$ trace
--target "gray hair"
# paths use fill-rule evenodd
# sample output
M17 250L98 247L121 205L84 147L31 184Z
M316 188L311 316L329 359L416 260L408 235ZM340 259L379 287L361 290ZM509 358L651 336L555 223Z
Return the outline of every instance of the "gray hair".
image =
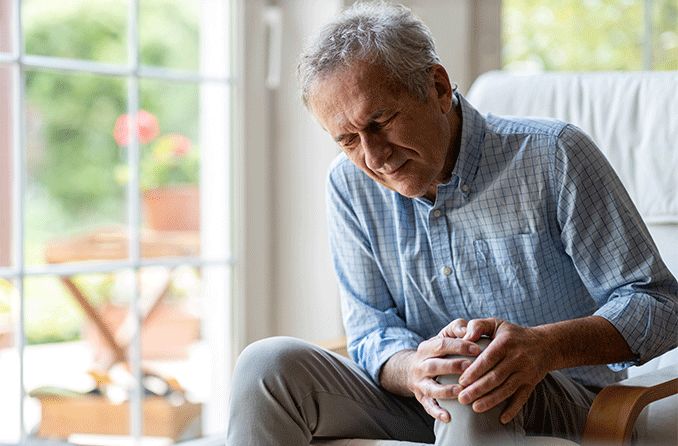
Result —
M342 12L335 20L323 27L317 36L301 54L297 72L304 104L308 106L311 87L321 76L341 67L346 67L356 61L365 61L383 66L389 75L391 80L403 86L410 94L421 100L425 100L428 94L429 70L433 65L440 63L432 35L427 26L406 7L381 1L377 2L359 2Z

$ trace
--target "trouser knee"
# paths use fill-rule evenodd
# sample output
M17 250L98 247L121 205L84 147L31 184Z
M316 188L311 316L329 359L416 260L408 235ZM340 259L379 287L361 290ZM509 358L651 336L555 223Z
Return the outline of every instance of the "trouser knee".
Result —
M290 388L289 383L293 381L295 387L306 381L304 374L308 372L303 366L306 357L311 354L312 349L311 345L303 341L289 337L273 337L254 342L244 349L237 361L232 380L232 404L237 404L240 398L249 403L263 392L276 393Z
M506 403L502 404L484 413L478 413L474 412L471 405L462 405L456 398L447 400L438 400L439 405L450 413L452 420L448 423L436 421L434 430L436 434L436 445L462 444L469 445L511 445L516 444L516 434L521 428L512 422L507 426L501 424L499 417ZM445 385L458 384L459 375L444 375L437 378L438 383ZM478 343L482 350L489 344L489 339L481 339Z

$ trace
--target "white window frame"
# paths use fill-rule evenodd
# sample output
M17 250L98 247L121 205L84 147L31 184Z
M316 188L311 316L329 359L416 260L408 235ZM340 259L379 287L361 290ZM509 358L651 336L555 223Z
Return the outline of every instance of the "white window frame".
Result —
M193 72L141 65L139 58L139 0L129 0L127 48L128 60L126 65L25 54L20 0L12 0L12 47L10 53L0 53L0 64L12 67L12 105L10 115L12 125L11 171L13 176L11 189L12 251L10 266L0 268L0 278L11 280L18 295L18 320L15 329L18 358L20 395L19 404L20 444L67 444L58 441L27 438L24 404L26 396L24 385L25 316L24 293L24 278L48 275L57 276L130 270L136 272L149 266L167 266L220 267L225 273L203 273L203 285L208 305L214 305L217 310L207 312L203 323L204 335L214 339L216 348L210 364L223 380L223 386L215 392L214 398L223 401L223 407L206 414L207 422L217 423L217 419L224 420L230 374L236 351L243 341L237 333L243 329L234 324L234 311L239 294L235 288L238 263L232 253L241 251L233 243L233 235L238 229L239 201L234 199L232 191L240 180L233 166L239 161L241 123L236 121L240 108L241 71L242 0L201 0L201 60L200 72ZM220 178L201 169L201 187L202 203L207 203L210 197L204 192L211 187L225 188L225 202L201 207L201 253L199 257L143 259L140 252L139 145L134 122L130 122L128 153L129 180L127 194L129 243L128 260L90 263L74 263L59 265L25 265L23 249L25 239L24 224L26 172L25 148L25 71L32 69L46 69L55 71L117 76L127 80L128 114L134 116L139 106L139 80L144 79L193 83L200 86L201 110L201 142L211 134L226 140L229 150L209 152L209 145L201 145L201 166L209 166L227 173ZM130 398L130 435L137 443L142 435L142 404L139 284L134 280L130 307L134 317L134 336L128 352L136 383ZM215 32L226 42L215 51L222 50L224 60L228 59L229 69L224 75L209 75L209 59L202 56L210 48L203 39L216 37ZM230 128L225 133L210 120L204 111L218 108L223 97L212 94L219 89L228 92L222 111L227 118L223 125ZM219 434L182 443L193 445L223 444L225 435ZM216 16L210 13L222 13L227 19L228 29L206 28ZM211 293L215 285L228 294L226 299L218 293ZM220 321L209 320L213 314L219 315ZM218 87L209 92L209 85Z

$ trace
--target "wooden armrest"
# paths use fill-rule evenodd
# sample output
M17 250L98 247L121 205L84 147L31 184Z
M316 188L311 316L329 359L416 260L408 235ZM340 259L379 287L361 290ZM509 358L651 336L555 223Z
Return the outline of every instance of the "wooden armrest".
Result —
M318 342L317 344L322 347L335 353L339 354L343 356L348 357L347 346L345 337L341 337L335 339Z
M643 375L628 379L606 387L597 395L589 412L582 440L582 446L605 445L622 445L626 446L631 444L631 436L636 419L645 406L653 402L678 393L678 365L671 365Z

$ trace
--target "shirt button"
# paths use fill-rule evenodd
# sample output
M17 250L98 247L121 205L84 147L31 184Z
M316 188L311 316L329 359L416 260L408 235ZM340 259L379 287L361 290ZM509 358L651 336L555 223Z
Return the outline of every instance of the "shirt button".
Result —
M442 268L441 271L443 275L448 276L452 273L452 269L448 266L446 266Z
M443 214L442 213L439 209L436 209L433 213L434 217L438 218L439 217Z
M470 191L470 186L467 184L463 184L461 187L462 192L467 193Z

